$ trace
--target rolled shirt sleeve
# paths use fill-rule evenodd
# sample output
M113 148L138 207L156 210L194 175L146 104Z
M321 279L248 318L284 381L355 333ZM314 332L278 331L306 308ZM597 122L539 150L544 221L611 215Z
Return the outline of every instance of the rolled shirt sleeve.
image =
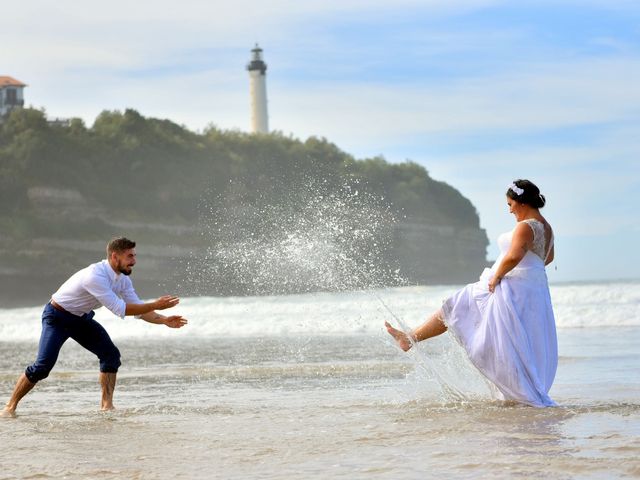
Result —
M121 294L122 298L125 302L125 304L140 304L144 303L138 296L129 277L124 277L123 282L123 288ZM141 315L136 315L135 318L141 318Z
M138 296L129 277L124 277L123 282L123 287L121 296L127 304L140 304L144 303Z

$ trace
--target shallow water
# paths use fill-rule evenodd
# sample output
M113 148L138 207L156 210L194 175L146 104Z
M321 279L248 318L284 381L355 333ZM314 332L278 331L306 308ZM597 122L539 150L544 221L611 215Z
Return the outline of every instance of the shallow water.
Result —
M510 478L632 478L640 475L640 359L636 353L640 338L640 326L559 328L560 365L551 395L561 407L541 409L490 401L486 388L447 335L421 344L419 352L406 354L397 350L382 330L383 309L355 307L365 299L357 294L332 294L328 296L296 296L265 299L194 300L183 308L197 310L193 305L216 310L216 319L195 317L183 333L142 323L143 334L126 334L122 320L103 321L120 348L123 360L115 396L117 412L98 412L97 359L71 341L64 346L55 370L20 405L18 418L0 420L0 479L19 478L279 478ZM0 344L0 396L8 396L20 371L34 359L39 322L18 310L14 317L30 323L36 339L30 338L10 319L4 325L4 339ZM401 290L383 293L391 308L413 325L422 313L419 298L425 292ZM265 324L280 322L279 332L267 326L268 334L258 335L255 315L242 324L242 312L255 313L260 302L271 302L259 320ZM448 394L430 368L437 368L446 384L464 393L462 399ZM197 333L206 320L210 329L227 329L235 335ZM332 324L323 324L320 310L327 310L327 301L333 302ZM296 319L286 316L287 307L305 313ZM235 327L224 324L237 319Z

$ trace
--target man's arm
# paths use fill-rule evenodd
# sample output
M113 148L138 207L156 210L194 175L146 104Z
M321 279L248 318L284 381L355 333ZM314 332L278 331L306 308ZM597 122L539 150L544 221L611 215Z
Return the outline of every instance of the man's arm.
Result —
M140 315L140 318L150 323L157 324L163 324L171 328L180 328L188 323L188 320L182 317L177 315L171 316L166 316L159 314L154 311L153 311Z
M154 301L145 303L127 303L125 309L125 315L137 315L141 316L157 310L162 310L174 307L179 303L179 297L171 295L166 295L160 297Z

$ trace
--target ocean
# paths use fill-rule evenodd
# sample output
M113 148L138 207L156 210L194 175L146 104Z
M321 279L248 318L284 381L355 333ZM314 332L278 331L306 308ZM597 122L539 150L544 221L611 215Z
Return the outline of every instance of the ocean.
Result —
M408 353L400 352L384 329L384 320L416 327L458 286L409 287L352 292L258 297L184 298L174 310L190 319L187 327L175 330L134 319L119 320L101 308L96 316L120 348L122 360L115 397L116 412L99 413L98 360L71 340L63 347L55 370L21 402L16 419L0 419L0 479L46 478L138 479L305 479L538 478L573 479L640 478L640 281L551 285L558 330L560 361L551 396L560 406L544 409L491 401L488 388L448 333L423 343ZM0 402L8 398L18 375L35 358L42 306L0 310Z

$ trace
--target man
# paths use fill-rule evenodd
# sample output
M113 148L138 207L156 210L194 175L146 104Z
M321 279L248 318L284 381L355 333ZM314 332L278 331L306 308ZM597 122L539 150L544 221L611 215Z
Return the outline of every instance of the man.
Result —
M136 261L135 242L122 237L111 240L107 246L107 259L89 266L72 275L52 296L50 302L45 306L42 317L42 330L37 358L18 379L12 395L0 415L6 417L14 417L17 404L39 381L47 377L55 364L61 347L68 338L72 338L82 346L96 355L100 361L100 382L102 390L101 410L113 410L113 397L120 360L120 353L103 327L93 319L94 309L104 306L122 319L127 315L135 315L150 323L163 324L172 328L179 328L188 323L186 319L179 315L165 316L155 312L173 307L180 302L176 296L166 295L148 303L143 303L136 294L129 276Z

